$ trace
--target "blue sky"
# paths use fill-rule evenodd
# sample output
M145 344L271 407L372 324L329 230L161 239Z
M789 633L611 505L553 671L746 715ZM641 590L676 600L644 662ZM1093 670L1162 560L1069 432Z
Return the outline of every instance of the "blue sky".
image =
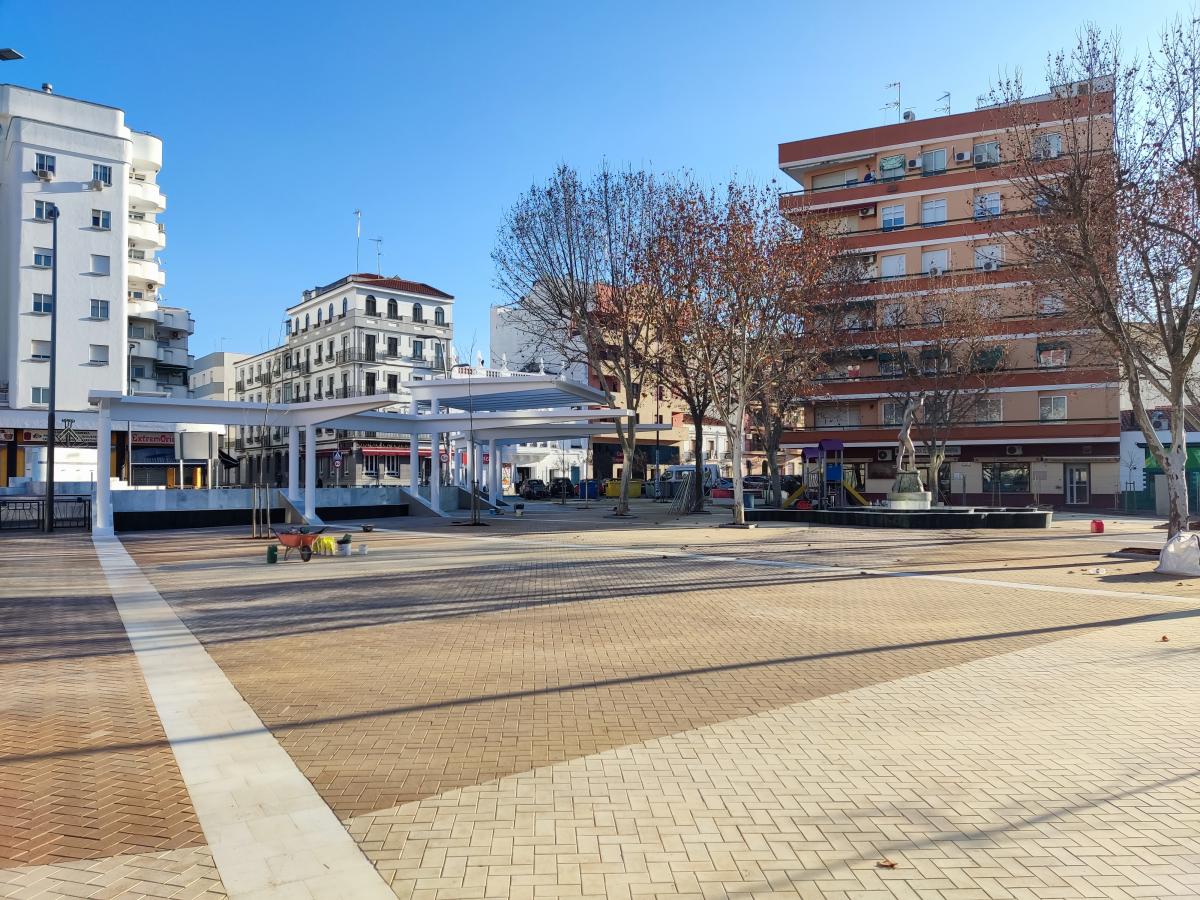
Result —
M279 341L283 311L304 289L353 272L355 261L354 208L363 210L362 270L375 269L375 237L383 237L383 271L432 284L456 296L456 344L487 348L489 306L498 300L490 256L500 215L519 193L563 160L586 170L603 159L660 169L690 168L703 178L774 177L778 142L888 122L886 83L901 80L903 105L933 116L938 96L949 90L954 112L969 109L1001 68L1022 68L1039 89L1046 52L1067 44L1085 18L1121 31L1127 44L1141 46L1181 4L1162 2L1015 2L954 4L755 2L446 3L426 2L176 2L118 7L64 0L42 17L28 3L0 0L0 45L17 47L27 60L0 64L0 80L33 86L52 81L58 93L123 107L130 125L164 137L163 189L168 195L165 299L192 309L199 325L192 345L197 356L217 348L255 352Z

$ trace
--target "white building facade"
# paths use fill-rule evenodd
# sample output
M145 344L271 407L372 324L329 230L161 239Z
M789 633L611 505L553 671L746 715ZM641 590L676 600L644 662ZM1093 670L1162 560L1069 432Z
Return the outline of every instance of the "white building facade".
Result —
M404 381L425 379L447 372L453 361L453 296L424 283L399 278L360 273L303 292L301 301L286 310L286 344L245 358L235 367L232 400L284 404L392 393L408 396ZM323 484L351 485L409 483L409 436L367 432L358 433L319 428L317 476ZM287 434L268 426L239 429L230 452L243 460L239 475L244 483L282 484L287 470ZM428 476L428 448L422 458L423 478Z
M166 201L156 182L162 159L161 139L126 127L123 110L53 94L48 85L40 90L0 84L0 323L0 484L20 472L24 449L42 444L49 391L52 271L57 256L56 404L60 427L69 418L82 433L96 418L87 401L90 389L187 396L188 342L195 323L185 309L160 305L159 292L166 280L156 254L165 246L165 229L158 219ZM132 443L119 435L113 445L115 472L122 469L121 449ZM57 254L53 237L53 212L57 211Z

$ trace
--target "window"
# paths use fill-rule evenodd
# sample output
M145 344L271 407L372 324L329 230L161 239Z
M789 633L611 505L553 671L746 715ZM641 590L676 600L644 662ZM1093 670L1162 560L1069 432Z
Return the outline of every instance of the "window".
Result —
M881 158L879 164L880 181L891 181L900 179L904 177L906 162L906 158L902 153Z
M320 327L322 324L323 315L323 311L321 308L317 308L316 323L317 327Z
M922 202L922 225L933 225L945 223L947 216L947 202L945 198L926 200Z
M1045 396L1040 398L1040 422L1049 422L1065 421L1067 416L1067 396Z
M1002 263L1002 247L999 245L983 245L975 248L975 268L981 270L991 271L999 268Z
M128 249L128 258L132 260L146 260L146 251L141 249Z
M435 309L434 316L434 321L435 325L445 325L445 313L444 309L439 307L440 308Z
M92 181L98 181L107 186L112 186L112 167L108 165L98 164L93 164L92 169Z
M31 388L31 402L34 404L49 404L49 387L39 387L35 386Z
M988 141L979 143L973 144L973 161L976 166L986 166L999 164L1000 158L999 141Z
M975 352L972 357L971 362L972 371L979 372L990 372L998 370L1002 367L1004 356L1004 348L1001 346Z
M342 309L341 316L344 317L348 314L348 298L343 298L342 305Z
M1033 141L1032 148L1032 155L1034 159L1055 159L1061 154L1062 144L1062 136L1058 133L1048 133L1036 136Z
M390 319L399 319L398 304L395 299L389 299L387 302L387 317Z
M35 204L34 219L41 221L49 221L55 208L55 204L49 201L35 200Z
M91 227L95 229L106 230L111 230L111 211L94 209L91 212Z
M905 405L897 401L885 401L880 404L881 424L889 426L898 426L902 424Z
M294 329L293 328L293 322L290 318L286 323L286 333L289 335L293 334Z
M372 372L367 372L365 378L365 390L367 395L374 395L376 392L376 373Z
M90 302L90 318L98 320L105 320L109 319L110 304L107 300L92 299Z
M938 325L943 324L945 320L945 308L939 305L930 305L923 310L922 315L924 324Z
M366 296L366 314L370 316L374 316L378 315L377 299L371 295Z
M310 315L306 312L304 320L304 325L303 330L306 331L310 328Z
M42 293L34 293L32 311L36 314L50 314L53 309L53 301L51 295Z
M938 272L946 272L949 267L949 251L945 249L940 250L923 251L921 260L922 272L928 274L935 270Z
M145 366L132 366L132 374L134 378L141 378L145 377ZM244 397L242 399L244 402Z
M335 348L334 341L332 338L327 341L327 355L331 360L335 354Z
M1039 368L1059 368L1064 367L1068 364L1070 356L1070 349L1068 344L1064 342L1055 342L1051 343L1038 343L1037 348L1037 364Z
M399 355L398 346L398 337L387 337L387 355L390 357L395 357Z
M1030 467L1029 463L1013 462L985 462L982 466L982 486L985 493L1027 493L1030 489Z
M387 376L387 393L396 393L398 389L398 376L394 373L389 373Z
M1052 316L1062 314L1066 308L1065 302L1060 297L1054 296L1046 296L1039 298L1037 305L1037 314L1040 316Z
M414 359L424 359L424 344L422 340L412 340L412 355Z
M974 413L975 421L979 423L997 423L1002 421L1002 398L983 397L977 398L974 404Z
M108 365L109 359L109 349L108 345L98 345L92 344L90 347L90 357L89 361L91 365L100 366L104 366Z
M110 275L110 257L105 255L92 254L90 257L91 263L90 273L96 275Z
M902 353L880 353L878 358L880 375L887 376L896 376L904 374L906 359L906 355Z
M978 305L981 316L991 319L1002 318L1003 307L1000 298L993 296L980 297Z
M56 158L53 154L37 153L35 160L35 169L39 171L47 171L53 173L56 171Z
M854 426L859 424L859 412L857 407L849 407L830 405L816 407L815 414L816 424L818 428Z
M905 221L905 210L903 205L884 206L881 210L881 223L883 231L888 231L903 228Z
M940 174L946 170L947 152L945 148L934 150L926 151L921 154L922 166L922 174L927 175Z
M938 349L927 349L921 352L921 367L923 374L934 375L949 371L952 364L952 356L944 350Z
M413 321L419 323L424 322L423 311L422 305L418 303L413 305L412 310Z
M52 266L53 260L53 255L51 250L47 248L35 248L34 249L33 266L41 268L48 268Z
M1001 210L1001 201L999 191L978 194L975 198L974 207L974 219L980 220L998 217Z
M332 302L329 302L327 309L327 321L332 322L334 319L335 314L334 311L334 306Z
M315 362L319 365L322 361L322 354L323 346L320 342L315 345Z
M880 261L881 269L881 275L886 278L903 276L905 273L905 254L895 254L881 257Z
M878 321L881 326L894 326L903 325L905 318L905 311L904 304L900 302L891 302L882 306L878 314Z
M30 358L36 360L49 360L51 355L51 349L50 342L45 340L33 340L31 343L31 349Z

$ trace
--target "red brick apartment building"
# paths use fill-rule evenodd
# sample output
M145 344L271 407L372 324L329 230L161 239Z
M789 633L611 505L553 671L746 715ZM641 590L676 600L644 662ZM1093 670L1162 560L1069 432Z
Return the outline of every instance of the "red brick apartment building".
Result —
M779 167L801 187L780 198L783 211L810 210L839 221L847 253L859 255L865 275L852 289L865 322L885 314L885 307L940 291L987 303L988 329L1004 348L1005 362L977 413L950 431L947 458L939 477L941 498L954 502L1011 505L1039 502L1066 508L1113 508L1119 488L1119 388L1116 370L1083 349L1089 336L1071 323L1061 300L1038 289L1036 270L1015 257L1021 227L1031 214L1015 187L1010 143L1005 133L1012 116L1001 106L795 141L778 145ZM824 382L821 395L805 409L804 427L785 435L786 446L812 446L825 437L844 443L847 479L873 500L886 495L894 474L893 456L901 413L896 394L921 389L926 379L880 352L872 325L845 329L845 358L855 363L837 366ZM1024 102L1043 104L1035 113L1045 123L1039 151L1048 161L1061 152L1062 133L1077 123L1052 120L1061 105L1048 95Z

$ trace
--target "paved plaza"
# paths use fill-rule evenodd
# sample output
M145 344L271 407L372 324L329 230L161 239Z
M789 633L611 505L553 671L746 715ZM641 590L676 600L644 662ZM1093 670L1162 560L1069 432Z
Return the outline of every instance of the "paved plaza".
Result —
M354 536L368 554L265 565L265 545L236 530L8 538L0 569L0 897L471 897L794 896L818 898L1094 898L1200 896L1200 611L1195 581L1153 574L1153 563L1108 557L1126 545L1160 546L1164 533L1145 520L1108 520L1106 534L1090 534L1084 518L1060 518L1050 531L912 532L771 524L743 531L715 527L724 514L676 519L644 501L633 519L613 519L605 508L530 504L528 516L471 528L427 518L380 521L374 533Z

